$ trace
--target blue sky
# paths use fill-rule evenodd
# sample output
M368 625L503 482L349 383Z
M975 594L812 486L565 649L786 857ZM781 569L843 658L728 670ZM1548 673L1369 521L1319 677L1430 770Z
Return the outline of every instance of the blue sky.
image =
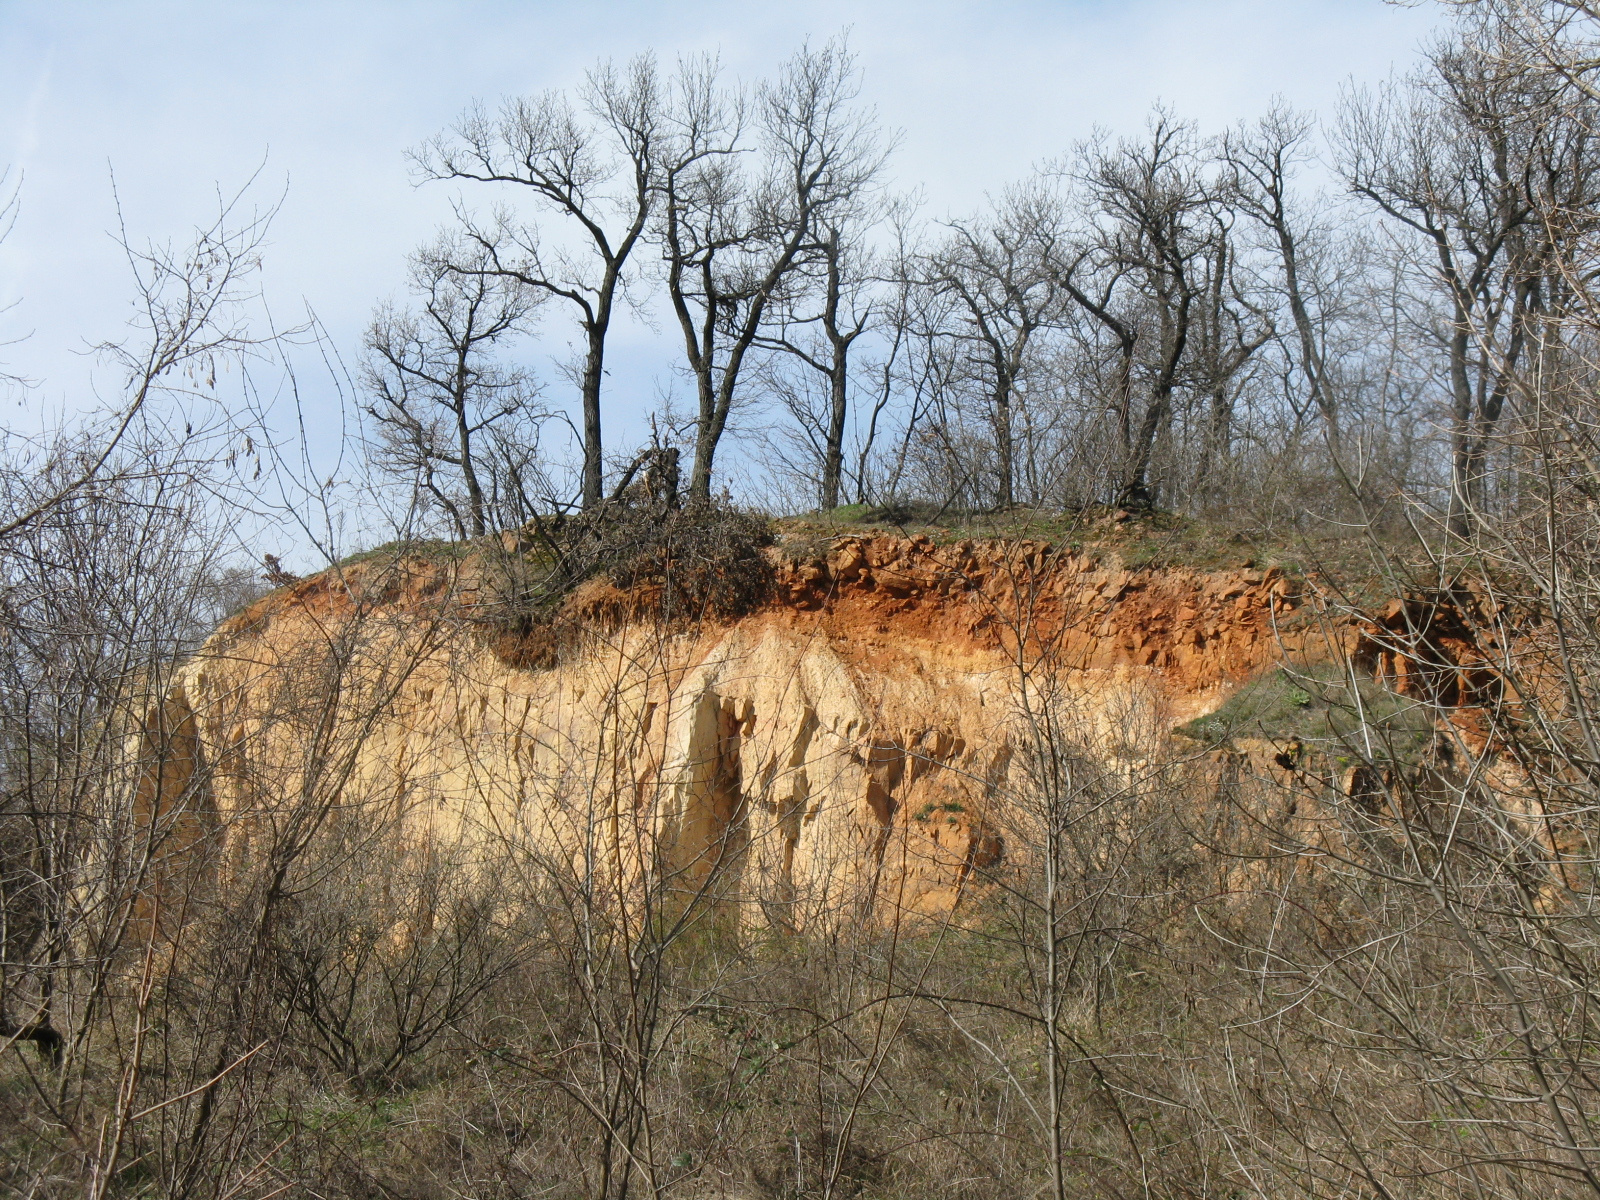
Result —
M214 202L216 187L235 188L264 160L262 197L288 188L269 248L264 283L275 311L291 321L311 304L345 354L353 357L373 303L400 286L404 254L448 213L448 191L410 186L402 152L447 123L469 100L572 85L597 58L717 50L733 74L764 74L801 41L850 29L871 103L906 135L893 172L901 186L923 186L933 213L971 209L990 191L1099 127L1133 131L1158 99L1210 130L1259 113L1275 95L1327 114L1344 80L1373 81L1409 66L1440 12L1435 6L1397 7L1375 0L1066 0L1044 3L861 0L784 6L699 0L567 3L521 0L241 2L230 0L0 0L0 161L24 174L21 216L0 254L0 300L19 302L0 319L0 338L30 335L0 355L39 385L0 409L8 424L29 425L46 412L83 410L113 381L78 352L85 344L118 336L128 313L127 268L105 232L114 224L111 171L134 236L180 239ZM670 379L667 346L641 325L627 331L614 364L615 427L624 440ZM306 375L312 435L331 439L339 425L327 388ZM552 327L545 340L559 352L566 334Z

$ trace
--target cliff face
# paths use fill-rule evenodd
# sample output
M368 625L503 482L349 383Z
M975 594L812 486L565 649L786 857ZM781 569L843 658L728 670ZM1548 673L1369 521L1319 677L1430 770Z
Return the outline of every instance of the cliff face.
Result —
M1025 718L1048 704L1077 744L1114 763L1147 761L1175 724L1214 710L1235 686L1291 653L1307 659L1333 655L1292 580L1270 571L1127 570L1033 546L846 537L816 557L778 565L772 602L736 620L663 630L639 596L592 584L565 605L554 666L528 667L516 637L496 628L481 569L472 562L372 561L305 580L229 621L184 669L143 735L152 761L139 797L145 813L182 819L186 845L206 829L224 880L259 855L264 835L304 822L365 822L375 876L383 876L386 838L462 864L507 847L623 879L654 871L688 892L711 885L750 919L787 927L889 904L926 912L948 909L972 874L1011 855L1009 816L1037 733Z

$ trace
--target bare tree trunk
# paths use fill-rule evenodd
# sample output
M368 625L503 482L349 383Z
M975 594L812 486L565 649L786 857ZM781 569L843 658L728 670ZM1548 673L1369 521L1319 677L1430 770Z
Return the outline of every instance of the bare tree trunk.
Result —
M1015 484L1014 445L1011 404L1012 390L1008 379L995 392L992 399L993 419L996 447L998 486L998 506L1003 510L1009 510L1016 505Z
M840 502L848 397L849 355L851 344L863 327L860 323L849 334L840 329L839 319L841 294L840 232L835 228L830 230L826 242L827 267L822 325L832 353L828 366L829 400L828 424L825 434L821 503L824 510L836 509Z
M1182 274L1177 274L1178 292L1175 303L1171 294L1162 297L1161 308L1163 358L1132 448L1131 458L1126 468L1119 501L1130 507L1148 507L1155 501L1147 478L1157 435L1171 415L1172 399L1188 340L1193 294Z
M586 511L594 509L602 500L604 487L603 444L601 414L601 397L604 374L604 356L607 319L604 323L598 317L595 326L586 331L588 346L581 381L581 396L583 431L582 504ZM602 303L605 309L609 309L611 288L605 290Z

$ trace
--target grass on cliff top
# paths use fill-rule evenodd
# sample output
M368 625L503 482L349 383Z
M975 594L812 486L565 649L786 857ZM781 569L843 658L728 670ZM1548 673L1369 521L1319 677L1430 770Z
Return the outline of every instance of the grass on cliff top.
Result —
M333 564L335 570L370 561L385 559L393 560L406 557L435 561L460 561L477 548L475 543L439 538L417 538L392 540L370 548L345 555Z
M1278 568L1295 576L1314 572L1356 579L1372 576L1377 556L1392 558L1398 548L1389 541L1306 519L1298 529L1270 531L1217 518L1193 518L1159 510L1136 514L1105 507L1063 512L1018 509L999 513L955 514L924 505L877 507L859 504L777 520L781 543L794 551L821 549L833 538L852 535L925 536L939 546L964 540L1037 541L1097 559L1118 561L1128 569L1188 568L1210 570Z
M1193 518L1162 511L1135 513L1103 507L1073 511L1015 510L997 513L953 513L931 505L872 506L857 504L817 513L773 519L759 513L715 506L702 516L689 509L669 514L621 509L599 524L580 518L563 524L557 549L530 546L511 556L491 554L504 568L514 559L523 592L536 576L551 575L537 591L556 601L584 578L603 573L623 587L660 573L665 560L715 576L714 564L753 560L748 548L776 541L779 551L794 560L825 556L835 539L846 536L926 537L939 547L963 541L1030 541L1133 570L1183 568L1205 571L1278 568L1292 575L1316 575L1360 586L1348 599L1358 603L1396 593L1382 582L1400 560L1415 557L1413 550L1388 539L1305 517L1297 528L1270 530L1222 517ZM498 536L464 543L441 539L394 541L344 557L338 567L392 556L455 561L498 543Z
M1352 753L1364 758L1410 761L1425 747L1434 729L1434 713L1427 705L1392 692L1377 681L1363 678L1353 683L1340 665L1325 664L1301 670L1276 667L1248 682L1216 711L1176 727L1175 734L1214 747L1242 738L1284 743L1294 740L1318 747L1337 759Z

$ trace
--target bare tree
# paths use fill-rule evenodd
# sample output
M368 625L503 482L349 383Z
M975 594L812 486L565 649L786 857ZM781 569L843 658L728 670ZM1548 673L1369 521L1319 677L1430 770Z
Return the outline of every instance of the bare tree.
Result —
M573 304L585 344L578 371L583 433L582 500L586 510L601 502L603 489L602 416L606 345L618 302L627 288L629 263L645 232L656 200L659 164L665 138L662 88L653 58L644 54L619 71L610 61L593 68L578 95L582 116L567 97L555 93L506 101L495 118L480 107L471 108L448 134L440 134L411 156L424 178L511 184L524 188L542 207L577 226L582 252L544 245L539 226L519 223L503 212L494 229L484 229L462 214L464 238L474 244L462 268L515 279L529 289Z
M193 729L169 720L163 701L177 661L216 620L217 581L224 576L230 472L244 438L216 399L216 376L272 349L273 337L253 337L246 320L265 217L240 217L238 197L186 247L137 248L122 235L138 287L134 337L102 348L126 372L126 390L112 414L32 438L7 436L0 471L0 632L9 647L0 681L5 730L0 746L0 1042L10 1074L4 1128L19 1129L18 1110L44 1116L50 1130L17 1161L12 1181L23 1187L67 1186L96 1198L118 1188L140 1116L148 1114L159 949L145 935L178 919L192 895L155 883L198 841L193 795L174 795L167 810L141 809L136 777L193 762ZM216 1084L192 1078L172 1091L204 1105ZM44 1052L39 1069L9 1051L25 1041ZM181 1077L181 1052L165 1061Z
M1372 203L1410 247L1414 272L1435 291L1440 306L1434 336L1443 355L1450 414L1451 468L1446 522L1453 533L1467 536L1486 502L1486 459L1535 325L1546 311L1561 311L1563 285L1554 266L1559 225L1541 224L1540 211L1585 212L1593 207L1596 175L1588 120L1556 120L1557 98L1550 83L1530 74L1508 75L1477 45L1444 45L1434 51L1431 72L1373 96L1357 92L1346 101L1340 133L1340 169L1352 191Z
M1014 410L1025 393L1030 356L1036 337L1061 322L1068 297L1061 283L1068 233L1061 197L1041 178L1006 190L985 219L949 222L950 233L942 246L920 261L921 285L949 297L953 325L945 332L959 347L975 384L986 392L995 454L995 502L1003 509L1017 504Z
M853 106L857 91L855 60L841 40L814 50L805 48L784 66L777 81L759 88L751 101L721 88L715 63L686 64L679 77L674 105L673 151L662 172L657 237L662 249L669 298L684 339L686 361L697 391L695 458L689 485L690 500L708 502L715 455L736 400L746 358L770 321L773 302L798 285L794 272L826 239L829 220L839 220L877 173L886 153L870 116ZM746 171L740 162L748 115L758 140L759 170Z
M363 379L371 399L368 410L381 429L387 465L433 497L461 537L480 537L491 528L490 487L483 475L490 462L483 445L492 435L531 421L536 389L527 371L495 361L494 354L524 330L542 297L518 279L489 270L491 255L446 234L413 256L409 274L417 309L380 308L367 334Z
M1199 268L1204 285L1195 309L1195 329L1191 346L1190 386L1195 394L1201 443L1193 473L1193 488L1203 499L1219 496L1214 475L1231 460L1236 420L1235 408L1249 382L1250 363L1277 333L1265 296L1260 294L1250 273L1241 263L1241 248L1233 233L1233 213L1221 210L1213 215L1214 230Z
M786 297L772 333L758 339L759 344L779 351L823 387L823 404L811 405L809 380L794 381L784 375L782 362L772 362L773 388L802 429L818 465L818 493L821 509L828 510L840 505L845 473L845 443L849 417L853 348L871 326L876 313L870 262L858 240L865 234L858 222L833 222L823 235L807 272L815 282L797 296Z
M1315 279L1307 279L1305 238L1292 207L1291 187L1295 168L1307 153L1307 143L1312 125L1311 119L1280 106L1276 107L1253 128L1224 136L1220 150L1232 173L1230 202L1264 229L1276 248L1284 298L1294 330L1299 356L1299 366L1309 397L1323 415L1336 454L1339 440L1338 398L1327 359L1326 328L1312 310L1317 301Z
M1089 203L1098 233L1088 250L1072 263L1072 272L1101 276L1099 299L1089 287L1074 285L1074 299L1110 330L1120 345L1128 382L1115 401L1124 454L1117 500L1138 508L1154 501L1149 470L1158 437L1170 420L1206 278L1201 266L1217 227L1209 217L1213 199L1208 181L1203 177L1193 128L1158 110L1145 140L1085 145L1074 171ZM1134 345L1149 347L1144 367L1142 413L1133 409ZM1113 312L1115 294L1133 292L1122 299L1122 316Z

